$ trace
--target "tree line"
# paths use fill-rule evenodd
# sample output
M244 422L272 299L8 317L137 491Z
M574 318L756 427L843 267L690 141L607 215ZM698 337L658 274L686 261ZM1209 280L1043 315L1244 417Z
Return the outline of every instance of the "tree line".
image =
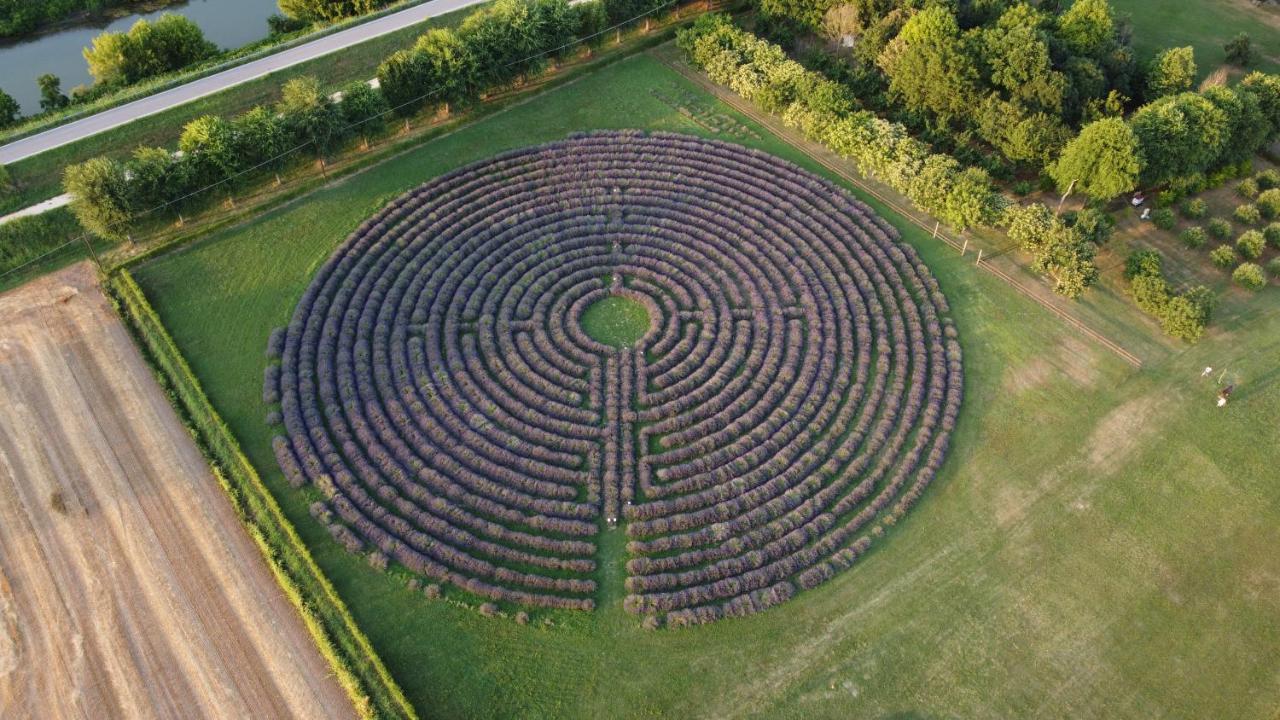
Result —
M121 239L152 209L163 206L181 208L193 194L220 183L231 190L255 176L274 171L300 153L322 158L339 149L354 136L380 133L393 112L407 117L427 107L445 107L477 101L484 92L503 87L540 70L549 59L569 52L578 41L589 40L619 15L626 19L666 4L660 0L592 0L570 6L567 0L499 0L470 14L457 29L434 29L421 36L411 48L392 54L378 69L379 88L357 80L342 89L339 101L323 92L317 78L303 77L288 81L277 104L258 106L231 118L207 114L186 124L178 139L177 152L161 147L139 147L125 160L102 156L65 168L63 189L75 197L71 207L86 230L104 238Z
M862 172L874 176L910 200L919 209L958 230L979 226L1006 227L1017 241L1035 257L1035 268L1053 278L1055 292L1076 298L1099 277L1093 261L1098 246L1112 229L1104 213L1093 209L1059 217L1039 203L1025 208L1002 196L984 169L968 166L912 136L908 127L859 108L848 88L789 59L783 49L735 26L727 15L715 14L701 17L692 27L679 33L677 42L693 62L711 77L771 113L779 113L785 123L839 155L854 161Z

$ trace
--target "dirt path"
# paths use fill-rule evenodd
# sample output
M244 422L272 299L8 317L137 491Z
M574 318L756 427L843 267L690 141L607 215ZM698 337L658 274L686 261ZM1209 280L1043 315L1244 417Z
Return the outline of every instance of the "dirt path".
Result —
M0 718L336 718L353 716L353 709L235 515L230 504L108 304L85 263L0 295Z

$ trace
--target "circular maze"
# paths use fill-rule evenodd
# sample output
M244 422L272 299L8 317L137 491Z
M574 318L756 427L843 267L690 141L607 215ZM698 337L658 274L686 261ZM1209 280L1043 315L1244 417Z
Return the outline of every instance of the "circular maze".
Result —
M592 609L600 582L621 582L596 563L601 536L626 532L626 609L681 625L746 614L777 604L849 566L917 500L944 460L962 396L962 360L944 296L917 254L874 212L825 180L758 151L681 135L610 131L506 153L450 173L404 195L356 230L319 272L297 306L289 326L272 336L265 394L288 431L274 441L278 461L292 484L314 483L328 499L312 507L339 543L490 600L542 607ZM611 296L642 306L638 328L613 344L584 333L583 315Z

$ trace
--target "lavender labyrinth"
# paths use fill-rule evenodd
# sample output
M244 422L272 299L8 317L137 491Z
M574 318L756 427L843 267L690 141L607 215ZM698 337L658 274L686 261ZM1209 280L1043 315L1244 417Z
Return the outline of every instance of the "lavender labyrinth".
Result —
M598 595L598 537L626 533L626 610L676 627L751 613L773 606L847 568L914 504L942 466L962 399L962 356L945 298L927 268L890 225L833 184L757 150L681 135L607 131L509 152L440 177L404 195L357 229L320 270L285 328L272 336L264 394L287 431L274 441L278 462L295 488L311 482L328 498L312 510L341 544L492 601L528 606L591 610ZM619 341L601 342L584 331L583 316L608 312L608 297L629 314Z

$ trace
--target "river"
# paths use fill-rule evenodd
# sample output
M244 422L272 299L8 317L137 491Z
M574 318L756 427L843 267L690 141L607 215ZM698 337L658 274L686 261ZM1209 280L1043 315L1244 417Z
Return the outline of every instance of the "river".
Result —
M275 0L191 0L183 4L169 6L156 12L132 15L116 20L105 26L78 26L0 47L0 87L18 101L25 115L39 112L40 93L35 78L43 73L51 73L61 78L63 92L69 94L74 86L91 84L92 80L81 50L91 45L93 38L105 31L126 31L140 18L154 19L166 12L181 14L191 19L202 28L207 39L224 49L236 48L266 37L268 33L267 18L278 11Z

